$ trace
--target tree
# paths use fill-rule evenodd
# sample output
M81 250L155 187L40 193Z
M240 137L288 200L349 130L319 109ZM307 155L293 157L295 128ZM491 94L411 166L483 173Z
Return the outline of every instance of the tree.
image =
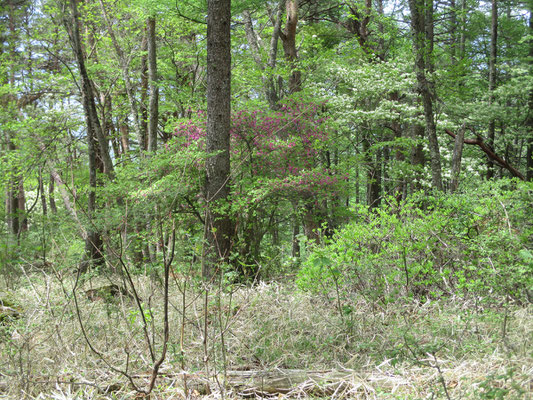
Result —
M206 165L205 199L207 203L206 236L208 247L207 253L208 257L202 272L205 278L211 276L214 272L214 264L220 261L228 261L231 249L231 239L233 232L233 225L230 217L224 209L224 202L228 200L230 192L230 140L231 92L231 0L208 0L207 35L207 126L206 149L209 155Z
M443 190L442 179L442 172L439 147L435 121L433 100L435 96L434 89L434 84L427 75L434 72L433 53L433 0L409 0L409 6L411 14L411 25L414 49L415 51L415 64L418 86L418 90L422 98L426 128L426 132L429 140L429 144L431 159L432 184L435 189L439 190Z
M493 105L495 99L494 92L496 88L496 80L497 68L496 70L497 56L498 30L498 4L497 0L491 0L491 35L490 44L489 67L489 107ZM488 129L488 145L492 147L494 146L495 136L495 124L496 122L494 117L492 117L489 122ZM487 167L487 179L491 179L494 175L494 166L492 160L489 159Z
M65 21L67 29L69 32L72 47L77 63L81 80L81 89L82 102L86 120L88 147L90 186L88 200L87 214L90 226L87 235L85 246L88 261L97 265L103 263L103 241L101 235L94 226L94 217L97 206L96 205L97 172L106 172L110 175L113 174L113 167L108 148L108 142L103 134L98 115L95 102L93 88L93 84L88 75L85 64L84 54L81 41L79 16L77 0L70 0L71 18L71 24ZM86 270L88 266L86 263L81 266L82 271ZM99 156L103 162L98 163Z

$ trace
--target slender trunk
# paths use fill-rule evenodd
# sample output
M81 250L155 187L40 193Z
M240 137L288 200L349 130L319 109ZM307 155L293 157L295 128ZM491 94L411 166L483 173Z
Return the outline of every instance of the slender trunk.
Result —
M57 214L57 207L55 202L54 191L54 179L52 175L50 175L50 180L48 188L49 200L50 209L53 214Z
M462 0L461 3L461 30L460 37L459 50L460 58L464 60L466 53L465 49L466 41L466 8L466 0Z
M277 89L273 75L277 60L278 44L280 36L282 20L283 10L285 6L286 0L280 0L278 6L274 23L274 27L271 38L270 43L268 63L268 88L267 99L271 109L277 109L280 95Z
M496 78L497 70L496 70L497 54L498 18L498 11L497 0L492 0L491 15L491 38L489 62L489 108L494 104L494 91L496 87ZM495 136L495 118L491 117L488 128L487 141L487 146L494 148ZM494 177L494 163L489 158L487 165L487 179L490 179Z
M207 262L204 263L203 276L208 278L214 274L214 265L220 261L228 261L230 255L233 226L229 213L224 205L230 194L230 126L231 96L231 0L208 0L207 53L207 126L206 149L208 154L214 154L206 160L206 173L205 196L208 208L206 223L206 238L208 243Z
M381 172L382 150L376 150L375 154L371 153L369 140L365 138L363 145L367 167L367 203L370 208L376 208L380 206L381 192Z
M24 180L22 176L19 176L17 180L18 180L18 189L17 198L18 202L19 222L19 230L17 233L19 234L28 230L28 221L26 213L26 201L24 187Z
M141 48L143 55L141 58L141 101L140 105L141 119L140 123L141 125L140 132L138 138L140 152L148 150L148 105L147 107L148 99L148 89L149 85L148 78L148 59L147 55L148 39L147 29L145 29L146 34L144 36L141 44Z
M135 90L130 78L129 67L129 62L120 45L113 30L113 26L106 10L103 0L100 0L100 4L103 16L107 26L107 29L117 56L120 68L124 82L127 96L129 101L130 111L133 118L140 149L143 150L144 137L143 132L139 118L139 114L137 104L137 100L135 96Z
M413 178L411 186L411 193L417 191L421 189L421 180L422 178L420 170L425 166L426 162L423 146L420 142L412 149L411 156L411 164L416 167L418 167ZM414 124L412 128L412 136L414 140L425 140L425 130L423 126L418 124Z
M385 17L384 12L383 0L377 0L377 12L379 16L378 25L379 36L378 41L378 47L377 51L379 56L383 61L385 58L385 30L384 26L383 21Z
M87 214L89 221L90 227L86 235L85 246L86 256L89 262L99 264L103 264L103 244L102 239L98 231L92 226L92 222L95 217L96 207L97 171L98 165L97 154L98 150L97 145L97 140L100 142L100 150L108 143L97 139L102 137L101 128L96 109L92 87L92 83L87 74L81 40L79 22L79 15L77 5L77 0L70 0L70 4L72 15L72 24L66 23L67 29L71 28L71 42L78 66L79 73L81 78L81 93L87 128L88 151L89 165L89 186ZM89 265L84 262L80 267L82 271L85 271ZM102 158L103 163L111 161L106 158L105 151ZM107 172L112 174L112 165L107 167Z
M451 62L454 66L457 62L457 15L456 0L450 0L450 48Z
M276 109L277 105L277 98L275 90L273 92L273 81L271 76L268 76L261 58L261 50L260 45L253 27L251 16L249 11L245 11L243 14L244 24L247 41L250 47L253 59L257 66L262 72L262 77L261 77L264 89L265 95L271 109ZM277 48L277 39L274 44ZM279 36L279 30L277 35Z
M156 47L156 34L155 30L156 26L156 21L154 16L147 19L147 34L148 56L148 70L149 90L150 94L149 101L150 106L149 113L148 136L148 150L154 153L157 149L158 123L159 111L158 113L159 96L159 92L157 70Z
M440 154L433 108L433 84L426 75L434 70L432 59L433 41L433 2L421 0L409 0L409 5L411 13L411 23L413 39L415 51L415 62L418 90L422 98L427 136L429 140L430 160L432 175L432 184L435 189L443 191Z
M533 181L533 89L531 89L529 95L529 103L528 101L529 108L528 117L526 126L528 127L529 136L527 140L526 161L526 177L527 181ZM533 3L530 3L529 32L529 60L530 74L533 73L533 7Z
M299 240L300 228L300 224L298 212L298 202L293 202L293 210L292 243L292 257L299 258L300 256L300 244Z
M39 167L39 175L38 177L39 191L41 199L42 215L45 216L48 214L48 210L45 191L44 189L44 185L42 173L42 167Z
M452 193L456 191L458 187L461 168L462 155L464 143L464 139L466 127L465 123L461 128L458 132L456 137L452 159L452 169L451 174L452 178L450 186L450 192Z

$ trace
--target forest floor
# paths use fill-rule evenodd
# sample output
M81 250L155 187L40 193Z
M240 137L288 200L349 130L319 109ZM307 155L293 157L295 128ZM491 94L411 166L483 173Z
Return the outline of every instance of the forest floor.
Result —
M428 399L529 399L533 392L533 306L504 301L488 304L481 298L444 298L421 302L412 299L387 303L354 295L340 299L333 294L315 295L299 291L287 278L284 283L259 283L253 286L221 285L206 292L184 277L175 277L170 284L169 337L166 356L150 399L269 397L284 398ZM161 355L163 339L163 291L160 279L137 274L133 278L143 312L132 297L107 289L123 280L117 276L91 278L82 282L74 276L48 270L37 270L1 284L0 298L21 315L0 322L0 399L132 399L141 397L132 386L147 389L153 364ZM225 386L224 382L235 383L236 375L241 380L239 384ZM294 377L287 386L282 377ZM277 378L273 384L265 376Z

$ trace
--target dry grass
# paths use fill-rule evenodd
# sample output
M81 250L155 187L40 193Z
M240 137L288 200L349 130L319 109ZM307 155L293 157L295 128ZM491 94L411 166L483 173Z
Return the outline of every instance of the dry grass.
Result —
M170 326L171 330L168 354L152 399L184 399L183 374L191 376L188 397L220 398L222 383L217 384L215 376L221 381L225 370L289 370L326 371L296 385L285 396L295 398L326 397L372 399L402 399L445 398L444 385L451 399L478 398L528 399L533 390L533 322L532 307L512 305L482 309L481 304L458 299L448 299L420 304L406 302L384 305L374 304L356 295L344 302L353 312L341 316L336 308L336 300L313 296L296 291L290 284L258 284L252 288L229 286L209 291L206 317L202 290L191 288L192 282L181 277L179 284L189 283L185 298L186 314L182 315L182 295L175 282L171 288ZM133 301L126 297L90 301L83 290L122 281L119 277L95 278L84 283L76 292L85 332L91 344L101 355L92 352L80 327L72 291L76 277L67 276L60 280L57 274L42 270L24 277L11 296L25 309L21 319L1 328L0 349L0 399L130 399L135 397L135 392L118 370L128 374L139 387L146 387L152 363L139 310ZM155 357L161 353L163 291L157 280L144 276L134 276L136 287L144 305L150 340L155 340ZM209 380L212 392L207 396L193 381ZM225 398L239 397L239 390L224 390ZM315 378L322 373L326 379L334 370L336 378L329 381ZM184 353L179 352L182 339Z

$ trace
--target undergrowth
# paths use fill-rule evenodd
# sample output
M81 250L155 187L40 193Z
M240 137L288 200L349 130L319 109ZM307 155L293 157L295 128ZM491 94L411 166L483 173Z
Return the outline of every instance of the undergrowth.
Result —
M181 312L185 282L184 278L171 286L170 329L169 350L153 398L184 398L184 389L180 371L206 374L206 358L210 375L223 374L224 370L260 370L289 369L322 370L338 369L355 371L364 378L366 390L362 398L388 399L423 398L443 398L445 386L451 398L524 398L531 389L530 378L533 372L533 319L531 307L507 302L486 307L471 299L451 298L423 301L407 300L381 305L355 293L349 300L349 312L337 313L336 298L299 291L291 284L261 283L252 287L231 285L209 293L205 319L205 293L191 281L185 293L185 316ZM87 289L108 285L109 281L95 276L76 289L76 296L85 333L81 330L73 294L76 279L72 276L59 277L49 270L27 274L16 289L16 300L23 308L22 317L2 326L0 344L0 398L55 398L59 399L90 398L128 399L135 395L129 382L118 370L125 372L139 385L146 384L150 362L138 308L129 297L118 294L114 297L90 300L86 294ZM154 279L140 275L133 277L156 343L155 352L161 351L163 291ZM206 353L203 336L206 331L208 335ZM100 354L91 351L87 339ZM193 398L196 392L191 390L187 395Z

